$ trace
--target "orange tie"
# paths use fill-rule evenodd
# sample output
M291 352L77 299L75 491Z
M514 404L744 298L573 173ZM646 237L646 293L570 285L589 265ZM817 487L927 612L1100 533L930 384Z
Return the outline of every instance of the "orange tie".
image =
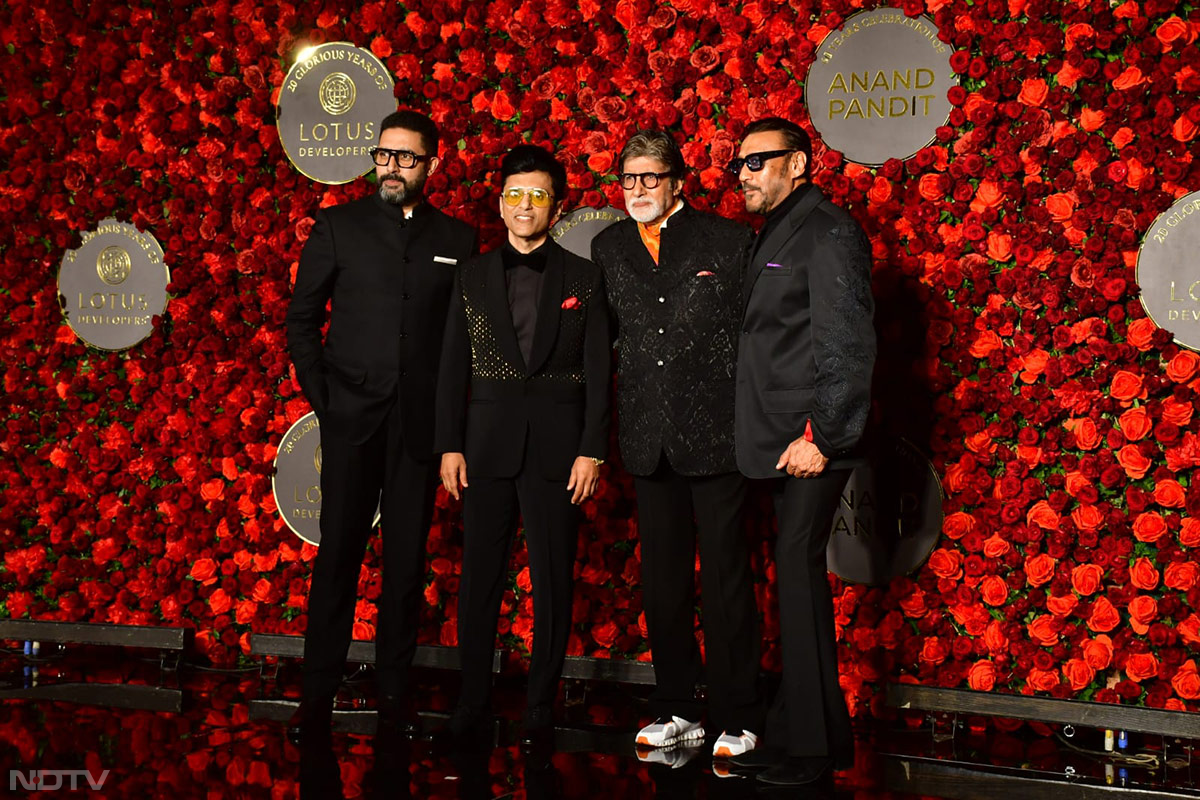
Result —
M659 258L661 238L661 227L663 223L646 225L648 224L638 223L638 230L642 241L656 265L659 263Z

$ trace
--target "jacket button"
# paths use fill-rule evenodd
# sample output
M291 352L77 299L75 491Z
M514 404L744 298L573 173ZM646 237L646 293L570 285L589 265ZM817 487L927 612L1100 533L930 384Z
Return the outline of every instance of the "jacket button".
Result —
M405 300L409 300L412 296L408 293L406 292L402 294L402 299Z
M658 298L658 302L663 303L665 303L665 297L661 296Z
M402 339L406 339L407 337L407 333L405 332L401 332L398 336Z
M406 371L404 370L400 370L399 372L399 376L401 377L405 377L406 375Z
M657 333L661 335L664 334L664 330L663 328L659 328L657 332Z
M661 367L664 366L664 361L662 360L658 360L657 362L657 366Z

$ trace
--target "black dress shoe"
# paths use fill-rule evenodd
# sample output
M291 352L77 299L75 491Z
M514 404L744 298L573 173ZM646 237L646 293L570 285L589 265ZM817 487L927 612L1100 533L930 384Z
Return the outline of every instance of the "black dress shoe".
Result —
M832 775L833 760L828 757L789 757L785 760L757 775L756 779L759 783L779 787L808 786Z
M327 738L331 735L332 721L332 699L326 702L308 701L303 700L289 720L287 726L287 734L290 741L295 745L314 738L323 739Z
M759 747L747 752L726 759L727 763L736 771L755 771L768 769L784 761L786 757L784 752L780 748Z
M380 694L377 700L377 734L411 736L419 732L420 727L419 720L410 697L406 695L394 695Z

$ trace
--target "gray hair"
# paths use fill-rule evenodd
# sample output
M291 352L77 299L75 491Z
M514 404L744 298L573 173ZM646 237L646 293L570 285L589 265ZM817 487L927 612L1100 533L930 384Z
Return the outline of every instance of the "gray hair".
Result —
M619 161L620 169L624 170L625 163L630 159L640 157L652 158L664 164L673 178L682 178L685 168L684 160L679 146L667 132L656 130L638 130L626 143L620 154Z

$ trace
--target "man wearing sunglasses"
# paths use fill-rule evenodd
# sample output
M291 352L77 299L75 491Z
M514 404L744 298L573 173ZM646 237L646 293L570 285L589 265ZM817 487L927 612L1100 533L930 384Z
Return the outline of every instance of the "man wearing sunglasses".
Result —
M490 723L491 668L500 606L507 578L511 540L522 517L533 595L534 622L523 737L527 745L545 744L553 731L552 710L570 631L579 505L594 493L608 444L611 343L601 270L562 248L547 236L566 193L566 170L546 149L520 144L505 156L500 167L503 184L498 204L508 234L503 246L460 266L450 304L437 395L436 449L442 453L441 477L447 492L463 501L464 549L458 606L458 639L463 685L450 730L458 739L470 741Z
M625 145L618 161L628 219L606 229L593 240L592 259L602 268L617 325L619 440L623 465L633 475L637 498L643 599L656 682L650 705L656 719L638 731L638 748L665 748L703 741L705 704L695 698L696 684L706 683L710 723L719 733L712 750L719 759L752 751L763 724L758 688L759 634L747 543L742 525L745 481L737 470L734 449L734 383L741 304L742 264L752 235L747 227L692 208L682 197L685 167L678 143L664 131L639 131ZM706 662L702 662L695 635L695 563L699 544Z
M426 536L430 523L437 465L433 459L434 389L455 264L472 254L475 235L471 227L436 210L422 199L426 178L438 169L438 129L428 117L413 111L398 111L382 120L378 147L372 149L378 188L371 196L318 211L300 260L293 297L286 316L288 345L301 389L319 418L322 451L320 545L313 569L306 630L301 707L288 726L292 737L329 732L333 699L340 685L354 620L359 573L377 506L380 510L383 541L382 591L377 603L376 674L381 730L410 728L414 719L407 675L415 651L419 606L424 589ZM331 301L328 334L321 337Z
M740 181L747 211L767 216L749 257L743 291L744 313L737 366L736 445L738 466L749 478L770 480L779 528L775 551L783 660L781 686L768 716L763 749L733 760L734 765L769 768L758 775L759 782L782 786L805 784L827 777L835 765L853 757L853 744L849 716L839 684L832 602L826 571L826 547L841 494L851 472L863 459L860 446L870 407L870 385L876 350L871 289L871 251L864 233L848 213L830 202L810 181L811 143L803 129L788 120L770 118L751 123L730 169Z

